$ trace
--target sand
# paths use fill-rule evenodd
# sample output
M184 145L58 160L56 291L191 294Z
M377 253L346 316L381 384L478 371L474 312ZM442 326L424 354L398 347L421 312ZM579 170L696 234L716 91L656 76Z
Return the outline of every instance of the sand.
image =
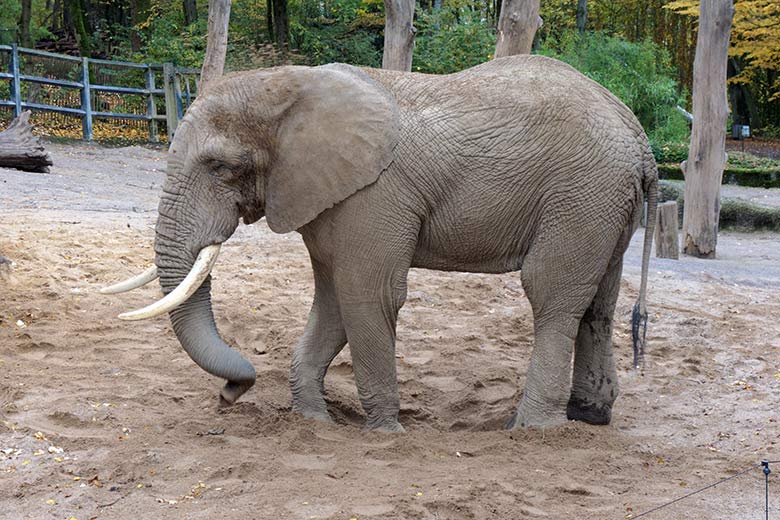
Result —
M199 369L181 349L166 318L122 323L115 315L159 298L156 285L113 298L98 294L98 288L140 271L152 261L153 228L165 164L163 151L143 148L105 149L87 145L49 144L56 164L51 175L0 170L0 253L15 262L12 270L0 265L0 396L0 519L415 519L628 518L769 458L780 460L780 298L780 235L722 233L718 260L653 260L650 276L648 354L644 370L632 370L629 315L639 284L641 231L628 251L616 317L615 341L621 389L610 427L573 423L543 430L503 430L521 394L533 339L531 312L517 273L497 276L412 270L408 300L399 318L397 357L404 435L364 432L347 348L335 361L325 381L334 424L322 424L292 415L287 379L292 348L304 326L314 290L308 257L298 234L274 235L263 221L240 229L225 245L214 273L214 306L220 331L257 367L258 383L232 408L218 409L217 396L222 382ZM758 469L646 518L763 518L763 475ZM780 509L780 462L770 480L772 509Z

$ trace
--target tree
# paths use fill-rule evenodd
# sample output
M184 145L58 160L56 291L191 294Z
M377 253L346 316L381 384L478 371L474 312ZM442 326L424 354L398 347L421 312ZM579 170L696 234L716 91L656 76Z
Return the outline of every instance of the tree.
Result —
M91 55L91 45L86 16L86 9L83 0L65 0L65 11L68 15L78 42L80 54L87 57Z
M384 0L385 16L386 14L382 68L387 69L405 71L411 70L416 29L413 24L415 0Z
M273 0L273 18L274 40L281 51L286 52L289 46L289 17L288 0Z
M196 22L198 18L197 11L197 5L196 0L183 0L182 5L183 12L185 21L185 25L189 26Z
M21 0L21 13L19 21L19 28L20 42L23 47L31 47L32 45L30 34L30 26L31 16L32 0Z
M726 85L729 39L734 11L732 0L702 0L700 4L699 26L693 72L693 124L688 160L682 163L685 177L685 204L683 222L683 241L685 254L703 258L714 258L716 252L720 199L720 188L725 160L725 127L728 115L728 105L726 95Z
M201 72L201 80L200 87L201 91L205 90L209 82L213 81L223 75L227 49L228 29L230 16L231 0L209 0L208 31L206 54L205 55Z
M543 23L539 16L540 0L503 0L502 7L497 29L497 40L495 52L495 58L519 54L527 54L531 52L536 31Z
M578 0L577 5L576 22L576 26L579 33L584 33L586 25L587 19L587 12L588 4L587 0Z

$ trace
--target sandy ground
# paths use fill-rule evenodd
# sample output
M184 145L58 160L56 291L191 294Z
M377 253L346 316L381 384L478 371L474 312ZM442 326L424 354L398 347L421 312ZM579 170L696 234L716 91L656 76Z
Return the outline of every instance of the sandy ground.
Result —
M503 431L520 396L532 342L532 317L517 274L485 275L412 271L408 301L400 316L397 357L405 435L364 433L347 349L336 360L325 382L336 425L319 424L291 414L287 376L291 349L302 330L313 294L307 251L297 234L274 235L263 222L241 228L225 246L214 274L214 305L220 330L258 368L258 384L231 409L216 408L221 382L200 370L179 347L166 318L130 323L116 320L117 313L152 302L160 293L155 285L115 298L96 294L99 287L139 271L150 262L156 204L165 164L162 152L137 147L120 149L51 144L56 167L49 175L0 170L0 251L16 263L0 283L0 519L416 519L627 518L767 459L780 459L780 319L780 235L722 233L718 260L654 260L651 267L648 363L642 371L631 370L629 314L639 283L640 232L626 257L624 281L616 316L615 341L622 392L608 428L575 423L542 431ZM646 518L763 518L763 475L756 469L721 486L674 505ZM780 512L780 462L770 482L772 514Z

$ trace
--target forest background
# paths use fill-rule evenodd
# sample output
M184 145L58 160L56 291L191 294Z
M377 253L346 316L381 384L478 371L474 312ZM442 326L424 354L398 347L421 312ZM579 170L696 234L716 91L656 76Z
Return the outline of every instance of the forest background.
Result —
M534 52L564 60L612 91L633 110L649 134L658 162L678 162L687 156L689 123L675 107L679 105L689 109L698 12L698 0L541 0L542 26L535 35ZM5 0L0 16L0 43L18 42L25 46L94 57L153 63L171 62L183 66L199 68L206 48L207 0ZM232 0L227 70L241 70L289 63L315 65L332 62L381 67L385 10L381 0ZM729 124L749 124L755 135L780 138L780 3L775 0L737 0L730 49L728 91L731 111ZM501 10L501 0L419 0L415 13L416 38L412 71L442 74L454 72L494 58L496 24Z

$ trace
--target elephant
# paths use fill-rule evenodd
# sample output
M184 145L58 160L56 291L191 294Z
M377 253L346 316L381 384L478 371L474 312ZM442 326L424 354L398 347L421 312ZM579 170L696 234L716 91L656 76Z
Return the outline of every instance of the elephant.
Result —
M612 347L612 329L624 253L642 217L645 195L648 205L639 298L635 310L635 341L644 341L648 265L656 210L658 172L647 137L633 113L609 91L566 64L547 57L527 55L497 59L451 75L432 75L331 64L317 67L288 66L229 74L214 83L189 107L172 140L155 233L155 265L137 277L104 290L109 293L130 290L158 277L164 297L146 308L120 315L124 319L142 319L168 313L176 336L190 357L209 373L228 380L219 395L222 405L232 404L256 382L254 367L219 336L211 306L209 273L221 245L235 232L240 220L249 225L264 217L274 233L299 232L310 255L315 289L306 329L292 352L290 378L293 411L309 418L331 421L324 395L324 378L332 360L349 342L356 385L368 430L401 431L395 355L396 321L407 294L407 274L410 268L483 273L518 272L533 313L534 342L524 391L508 427L548 427L575 420L608 425L619 389Z

